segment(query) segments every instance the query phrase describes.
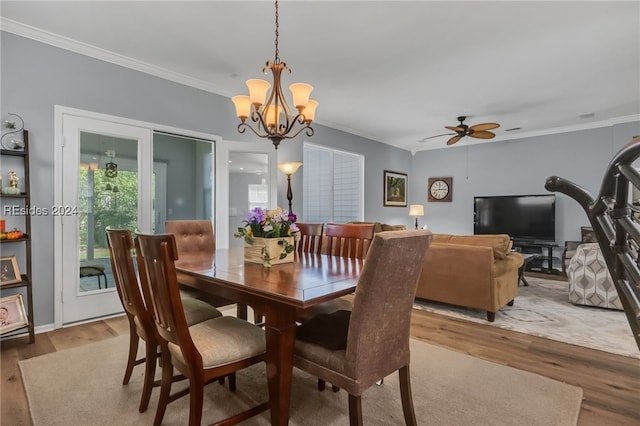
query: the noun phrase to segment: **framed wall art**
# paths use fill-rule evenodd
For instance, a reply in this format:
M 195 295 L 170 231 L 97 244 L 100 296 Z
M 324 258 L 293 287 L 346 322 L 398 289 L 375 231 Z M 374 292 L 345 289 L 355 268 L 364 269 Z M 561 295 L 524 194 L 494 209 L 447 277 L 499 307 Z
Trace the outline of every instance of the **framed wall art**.
M 403 173 L 389 171 L 385 170 L 384 173 L 384 206 L 388 206 L 407 207 L 407 183 L 408 179 L 407 174 Z
M 18 329 L 28 325 L 28 320 L 21 294 L 16 295 L 8 296 L 0 299 L 0 333 L 3 333 Z
M 22 281 L 21 275 L 18 267 L 17 260 L 15 256 L 8 256 L 4 257 L 0 257 L 0 287 L 9 284 L 18 283 Z

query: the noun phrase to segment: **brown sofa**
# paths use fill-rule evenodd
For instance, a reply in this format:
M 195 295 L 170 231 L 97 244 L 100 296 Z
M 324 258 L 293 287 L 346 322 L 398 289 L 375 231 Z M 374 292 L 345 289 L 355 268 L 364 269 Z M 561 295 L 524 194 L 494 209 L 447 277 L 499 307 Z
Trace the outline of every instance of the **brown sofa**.
M 424 261 L 423 269 L 416 292 L 416 298 L 477 309 L 486 310 L 488 321 L 493 322 L 497 311 L 504 306 L 513 304 L 518 290 L 518 270 L 523 264 L 521 253 L 511 252 L 512 244 L 508 235 L 484 235 L 460 236 L 445 234 L 434 234 L 432 242 Z
M 373 223 L 374 225 L 374 234 L 384 231 L 391 231 L 406 230 L 406 226 L 404 225 L 394 225 L 386 224 L 378 222 L 357 222 L 353 221 L 355 222 L 350 222 L 348 223 L 359 224 L 369 224 Z

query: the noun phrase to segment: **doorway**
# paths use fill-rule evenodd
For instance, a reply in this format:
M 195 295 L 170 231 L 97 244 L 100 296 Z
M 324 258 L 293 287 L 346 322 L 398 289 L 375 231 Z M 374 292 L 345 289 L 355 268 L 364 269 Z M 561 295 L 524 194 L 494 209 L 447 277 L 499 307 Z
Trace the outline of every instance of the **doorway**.
M 59 155 L 56 159 L 56 204 L 76 206 L 77 214 L 55 218 L 55 289 L 61 300 L 55 300 L 54 324 L 56 328 L 93 319 L 120 314 L 123 310 L 115 288 L 106 241 L 105 227 L 109 227 L 156 233 L 163 232 L 165 219 L 213 218 L 215 212 L 213 184 L 215 140 L 198 134 L 191 138 L 177 135 L 176 129 L 144 123 L 104 115 L 56 107 L 57 141 Z

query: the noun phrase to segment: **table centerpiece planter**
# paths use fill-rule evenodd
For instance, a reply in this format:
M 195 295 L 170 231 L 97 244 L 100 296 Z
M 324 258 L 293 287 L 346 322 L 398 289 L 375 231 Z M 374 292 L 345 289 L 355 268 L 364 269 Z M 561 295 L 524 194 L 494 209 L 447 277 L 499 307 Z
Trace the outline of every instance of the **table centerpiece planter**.
M 265 238 L 253 237 L 253 244 L 249 244 L 245 241 L 244 250 L 244 261 L 254 263 L 261 263 L 265 266 L 275 265 L 285 263 L 290 263 L 294 261 L 294 254 L 293 250 L 287 252 L 287 246 L 293 247 L 294 241 L 294 237 Z
M 295 224 L 297 219 L 295 215 L 280 208 L 271 210 L 256 208 L 248 213 L 245 227 L 240 227 L 234 235 L 237 238 L 243 238 L 245 243 L 244 248 L 244 262 L 261 263 L 266 267 L 270 267 L 275 264 L 289 263 L 294 261 L 294 239 L 293 233 L 299 230 Z

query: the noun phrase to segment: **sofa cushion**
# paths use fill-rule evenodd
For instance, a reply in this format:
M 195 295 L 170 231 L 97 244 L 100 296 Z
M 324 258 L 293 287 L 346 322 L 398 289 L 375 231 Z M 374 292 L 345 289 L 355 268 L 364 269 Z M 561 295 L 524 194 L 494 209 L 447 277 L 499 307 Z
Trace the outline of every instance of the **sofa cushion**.
M 382 224 L 382 231 L 395 231 L 406 230 L 406 225 L 394 225 Z
M 374 234 L 382 231 L 382 224 L 378 222 L 357 221 L 348 222 L 348 223 L 353 224 L 374 224 Z
M 479 235 L 471 235 L 465 236 L 445 234 L 435 234 L 433 240 L 434 243 L 446 243 L 468 245 L 490 247 L 493 249 L 493 254 L 495 259 L 505 259 L 510 252 L 512 246 L 512 242 L 509 236 L 505 234 Z

